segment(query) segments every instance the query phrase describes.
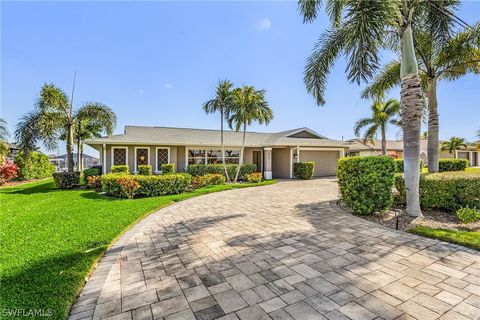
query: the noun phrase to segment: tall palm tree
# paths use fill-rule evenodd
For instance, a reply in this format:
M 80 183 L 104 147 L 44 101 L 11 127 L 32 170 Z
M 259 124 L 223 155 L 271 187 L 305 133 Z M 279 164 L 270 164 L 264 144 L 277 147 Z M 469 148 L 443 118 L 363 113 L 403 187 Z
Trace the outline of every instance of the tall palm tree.
M 230 179 L 225 161 L 224 131 L 224 125 L 225 113 L 228 108 L 230 108 L 233 100 L 233 85 L 230 81 L 226 80 L 220 80 L 218 84 L 216 89 L 216 93 L 214 98 L 208 101 L 203 104 L 203 109 L 207 114 L 219 112 L 221 117 L 221 144 L 222 162 L 227 181 L 230 182 Z
M 386 155 L 386 133 L 388 124 L 395 125 L 399 125 L 399 119 L 396 117 L 399 116 L 400 105 L 396 99 L 391 99 L 386 102 L 377 101 L 371 106 L 372 112 L 372 117 L 362 118 L 355 123 L 354 132 L 357 137 L 360 136 L 362 129 L 366 128 L 363 137 L 364 142 L 373 141 L 376 134 L 380 129 L 382 148 L 382 155 Z
M 442 142 L 442 145 L 441 150 L 448 150 L 449 154 L 454 154 L 456 149 L 466 149 L 467 147 L 467 143 L 465 139 L 463 138 L 455 137 L 451 137 L 449 141 L 446 141 Z
M 117 119 L 115 113 L 106 105 L 99 103 L 87 103 L 77 110 L 75 114 L 75 127 L 74 138 L 77 144 L 77 156 L 78 170 L 83 171 L 83 140 L 99 137 L 103 134 L 111 135 L 116 125 L 116 121 Z
M 401 56 L 400 68 L 401 88 L 401 97 L 400 101 L 404 143 L 405 182 L 407 191 L 407 213 L 412 216 L 422 216 L 419 197 L 419 187 L 420 137 L 423 97 L 416 58 L 412 26 L 421 16 L 427 13 L 431 16 L 431 26 L 440 35 L 446 16 L 442 10 L 450 9 L 452 1 L 384 0 L 380 1 L 372 0 L 299 0 L 299 8 L 305 22 L 313 22 L 324 5 L 332 23 L 330 27 L 320 38 L 307 62 L 304 79 L 308 92 L 312 94 L 320 106 L 325 104 L 324 94 L 329 73 L 336 59 L 341 55 L 347 56 L 347 71 L 349 81 L 358 83 L 371 79 L 380 66 L 381 49 L 399 49 Z
M 9 148 L 8 143 L 7 141 L 10 135 L 10 134 L 7 128 L 7 122 L 2 118 L 0 118 L 0 160 L 3 161 L 3 160 L 9 153 Z
M 428 99 L 428 134 L 427 138 L 428 160 L 428 168 L 431 173 L 438 172 L 439 160 L 439 121 L 437 91 L 438 81 L 453 81 L 469 73 L 480 74 L 480 23 L 475 24 L 474 28 L 453 34 L 453 22 L 448 20 L 441 35 L 435 35 L 435 29 L 430 28 L 430 16 L 424 15 L 423 19 L 414 25 L 415 49 L 423 88 Z M 362 96 L 368 98 L 382 95 L 390 89 L 400 84 L 400 61 L 392 61 L 385 66 L 370 85 L 363 91 Z
M 246 134 L 246 128 L 255 121 L 261 124 L 268 124 L 273 118 L 273 112 L 270 108 L 265 98 L 265 90 L 257 90 L 252 86 L 242 86 L 244 87 L 233 89 L 233 101 L 226 111 L 228 124 L 231 129 L 238 132 L 243 127 L 242 145 L 240 153 L 239 164 L 233 182 L 237 182 L 243 160 Z

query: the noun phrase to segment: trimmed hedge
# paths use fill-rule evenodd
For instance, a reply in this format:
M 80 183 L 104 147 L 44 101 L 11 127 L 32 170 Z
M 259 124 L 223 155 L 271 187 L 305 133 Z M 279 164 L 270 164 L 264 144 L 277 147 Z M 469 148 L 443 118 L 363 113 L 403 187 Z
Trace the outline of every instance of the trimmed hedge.
M 315 162 L 301 162 L 297 163 L 293 163 L 293 174 L 295 178 L 302 179 L 311 179 L 313 176 L 314 172 Z
M 404 171 L 404 159 L 394 159 L 396 168 L 396 172 L 399 173 L 403 173 Z M 424 165 L 423 164 L 423 160 L 420 160 L 420 171 L 421 171 Z
M 162 164 L 161 167 L 162 174 L 171 174 L 175 172 L 175 165 L 173 164 Z
M 152 175 L 152 166 L 150 165 L 138 165 L 138 172 L 136 172 L 140 175 Z
M 460 171 L 465 171 L 466 168 L 469 164 L 468 160 L 464 159 L 440 159 L 439 162 L 439 172 Z
M 195 165 L 188 165 L 186 172 L 194 176 L 201 176 L 213 173 L 225 175 L 224 168 L 223 164 L 207 164 L 209 165 L 201 164 Z M 246 174 L 250 174 L 256 171 L 256 164 L 245 164 L 240 167 L 239 179 L 244 179 Z M 235 176 L 238 165 L 234 164 L 227 164 L 227 171 L 230 178 L 232 178 Z
M 101 169 L 91 167 L 93 168 L 88 168 L 83 170 L 83 176 L 85 180 L 88 180 L 88 177 L 95 176 L 100 176 L 101 174 Z
M 116 174 L 107 174 L 102 176 L 102 190 L 111 196 L 122 197 L 124 194 L 121 186 L 126 184 L 125 180 L 130 180 L 138 182 L 140 186 L 135 192 L 135 195 L 139 196 L 152 197 L 164 195 L 181 193 L 187 191 L 188 188 L 191 182 L 191 175 L 183 173 L 179 173 L 175 174 L 142 176 L 143 175 Z
M 455 172 L 443 172 L 445 173 L 425 174 L 420 175 L 420 200 L 422 208 L 435 209 L 439 209 L 449 211 L 454 211 L 463 207 L 480 208 L 480 175 L 475 173 Z M 406 204 L 406 196 L 404 180 L 402 173 L 395 176 L 395 186 L 398 192 L 395 197 L 396 201 L 401 204 Z
M 80 172 L 56 172 L 52 174 L 57 188 L 62 189 L 71 189 L 79 185 L 80 181 Z
M 345 203 L 349 207 L 356 213 L 361 214 L 370 214 L 383 211 L 389 208 L 393 204 L 392 189 L 394 182 L 394 176 L 396 167 L 393 158 L 386 156 L 374 156 L 362 157 L 357 156 L 353 157 L 343 158 L 338 161 L 337 177 L 339 185 L 341 198 Z
M 18 168 L 18 178 L 22 180 L 27 180 L 45 178 L 50 177 L 55 171 L 55 166 L 49 162 L 48 156 L 44 154 L 37 152 L 32 152 L 27 155 L 27 154 L 21 151 L 16 154 L 14 158 L 14 162 Z
M 111 167 L 111 173 L 121 173 L 128 174 L 129 172 L 129 166 L 127 165 L 116 165 Z

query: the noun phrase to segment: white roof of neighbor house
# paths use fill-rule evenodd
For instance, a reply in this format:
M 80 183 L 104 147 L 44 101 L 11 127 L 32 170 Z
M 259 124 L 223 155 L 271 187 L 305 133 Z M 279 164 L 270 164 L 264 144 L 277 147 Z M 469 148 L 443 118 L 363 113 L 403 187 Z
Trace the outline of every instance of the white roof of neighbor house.
M 372 144 L 372 142 L 365 142 L 361 139 L 353 139 L 345 141 L 349 147 L 350 151 L 356 151 L 369 150 L 380 151 L 382 148 L 382 144 L 381 140 L 374 140 Z M 396 151 L 403 151 L 403 140 L 386 140 L 386 149 Z M 427 144 L 427 140 L 420 140 L 421 149 L 426 149 Z
M 220 145 L 220 130 L 165 127 L 129 126 L 125 126 L 124 133 L 107 137 L 95 138 L 84 142 L 89 145 L 113 144 L 138 145 L 142 144 L 168 145 L 201 146 L 215 146 Z M 329 139 L 307 128 L 301 128 L 281 132 L 273 133 L 247 132 L 245 146 L 252 147 L 283 146 L 306 146 L 329 147 L 338 147 L 349 148 L 344 142 Z M 224 142 L 225 146 L 242 146 L 243 131 L 224 131 Z

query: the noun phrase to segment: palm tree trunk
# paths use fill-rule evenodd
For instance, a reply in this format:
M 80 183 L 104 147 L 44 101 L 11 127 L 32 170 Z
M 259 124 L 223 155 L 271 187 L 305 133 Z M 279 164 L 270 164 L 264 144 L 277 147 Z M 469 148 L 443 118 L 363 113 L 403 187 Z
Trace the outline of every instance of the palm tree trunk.
M 73 133 L 73 126 L 72 124 L 68 124 L 67 131 L 66 147 L 67 159 L 67 172 L 71 172 L 70 173 L 74 171 L 73 152 L 73 140 L 74 142 Z
M 237 169 L 235 177 L 234 182 L 237 182 L 241 167 L 243 163 L 244 149 L 245 145 L 246 129 L 246 122 L 244 122 L 243 127 L 243 132 L 242 145 L 240 153 L 239 163 Z
M 221 146 L 222 158 L 222 162 L 224 169 L 225 174 L 227 183 L 229 183 L 231 182 L 228 174 L 227 166 L 225 162 L 225 156 L 224 137 L 224 115 L 223 108 L 220 109 L 221 115 Z
M 81 154 L 81 141 L 78 137 L 77 140 L 77 171 L 82 171 L 82 167 L 81 163 L 82 159 Z
M 79 155 L 80 153 L 79 160 L 79 164 L 80 162 L 79 169 L 80 167 L 79 171 L 83 171 L 84 168 L 83 163 L 83 143 L 84 142 L 80 141 L 80 148 Z
M 382 144 L 382 155 L 386 156 L 386 134 L 385 125 L 382 125 L 381 128 Z
M 433 77 L 428 79 L 428 90 L 427 94 L 428 100 L 428 138 L 427 146 L 428 156 L 428 169 L 430 173 L 435 173 L 439 171 L 439 120 L 438 109 L 437 92 L 436 88 L 437 84 L 437 78 Z
M 401 39 L 401 112 L 403 131 L 404 155 L 404 171 L 407 206 L 406 211 L 408 215 L 418 217 L 423 215 L 420 208 L 419 189 L 419 182 L 420 174 L 419 170 L 420 156 L 420 144 L 421 124 L 423 101 L 422 89 L 418 73 L 418 68 L 414 48 L 411 26 L 408 24 L 402 34 Z

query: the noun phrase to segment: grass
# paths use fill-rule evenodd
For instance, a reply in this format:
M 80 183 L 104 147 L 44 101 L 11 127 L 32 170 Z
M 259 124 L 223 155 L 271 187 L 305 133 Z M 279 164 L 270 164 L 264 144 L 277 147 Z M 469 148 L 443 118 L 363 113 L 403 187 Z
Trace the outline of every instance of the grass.
M 467 247 L 477 250 L 480 250 L 480 232 L 470 231 L 462 231 L 443 229 L 437 229 L 421 226 L 415 226 L 408 231 L 410 232 L 419 235 L 448 242 L 453 243 Z
M 33 309 L 42 309 L 47 313 L 51 312 L 54 319 L 65 319 L 71 306 L 82 287 L 86 276 L 111 243 L 130 226 L 153 211 L 185 199 L 209 193 L 239 188 L 272 184 L 277 181 L 271 180 L 256 184 L 218 185 L 201 188 L 195 191 L 176 195 L 128 200 L 122 200 L 108 197 L 86 189 L 68 190 L 56 190 L 52 180 L 48 180 L 15 186 L 0 189 L 1 210 L 0 215 L 0 241 L 1 245 L 0 256 L 0 310 L 22 309 L 25 313 Z M 10 318 L 2 313 L 2 318 Z

